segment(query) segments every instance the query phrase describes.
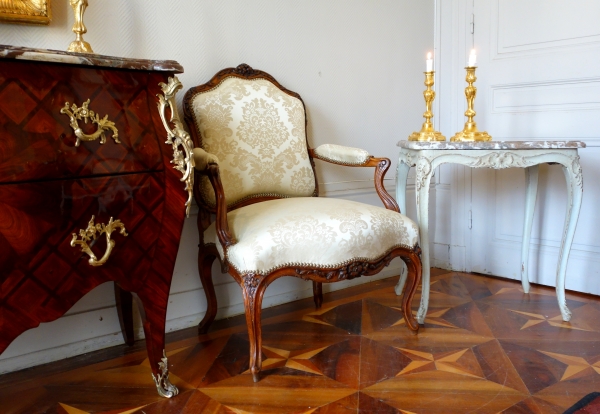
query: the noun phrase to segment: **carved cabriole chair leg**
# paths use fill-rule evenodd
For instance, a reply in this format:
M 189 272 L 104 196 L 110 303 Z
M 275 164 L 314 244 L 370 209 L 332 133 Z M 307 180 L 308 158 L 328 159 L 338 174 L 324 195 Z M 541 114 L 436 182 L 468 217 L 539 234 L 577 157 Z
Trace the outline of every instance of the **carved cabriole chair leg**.
M 250 357 L 249 366 L 254 382 L 258 382 L 260 372 L 262 365 L 262 342 L 261 319 L 262 302 L 264 293 L 268 284 L 265 276 L 252 274 L 242 275 L 240 285 L 242 289 L 243 295 L 250 347 Z
M 206 312 L 202 320 L 198 326 L 198 332 L 201 334 L 206 334 L 215 318 L 217 313 L 218 307 L 217 300 L 212 277 L 212 265 L 218 256 L 217 248 L 211 249 L 200 247 L 198 255 L 198 266 L 201 282 L 204 289 L 207 301 L 207 307 Z
M 312 282 L 313 286 L 313 295 L 316 309 L 320 309 L 322 305 L 323 301 L 322 284 L 322 283 L 314 281 Z
M 412 312 L 411 304 L 421 279 L 422 268 L 419 255 L 420 249 L 417 244 L 413 250 L 399 249 L 387 256 L 386 261 L 381 261 L 372 267 L 361 265 L 361 275 L 348 277 L 347 269 L 342 268 L 337 270 L 325 272 L 331 274 L 338 273 L 333 277 L 325 276 L 318 271 L 309 271 L 303 274 L 298 270 L 294 271 L 288 268 L 278 270 L 265 276 L 254 274 L 246 274 L 241 276 L 230 269 L 230 274 L 235 278 L 242 289 L 250 347 L 250 356 L 249 369 L 255 382 L 259 382 L 262 363 L 262 341 L 261 314 L 263 297 L 266 289 L 271 282 L 282 276 L 291 275 L 311 279 L 313 283 L 313 288 L 318 288 L 322 299 L 322 282 L 335 282 L 363 275 L 370 276 L 378 273 L 382 267 L 387 266 L 394 257 L 400 257 L 407 264 L 407 281 L 402 302 L 402 310 L 408 329 L 416 335 L 420 326 Z

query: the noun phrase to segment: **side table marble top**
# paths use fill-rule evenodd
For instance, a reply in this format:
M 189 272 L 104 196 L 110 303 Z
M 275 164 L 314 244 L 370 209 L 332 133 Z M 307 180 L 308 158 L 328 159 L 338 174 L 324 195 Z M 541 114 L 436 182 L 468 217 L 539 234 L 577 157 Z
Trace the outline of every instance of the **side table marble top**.
M 447 141 L 429 142 L 409 141 L 403 140 L 398 142 L 397 146 L 401 148 L 417 150 L 509 150 L 546 149 L 579 148 L 585 148 L 585 143 L 581 141 L 499 141 L 477 142 L 453 142 Z
M 528 293 L 530 288 L 528 274 L 529 245 L 538 185 L 539 165 L 546 163 L 561 164 L 566 179 L 568 198 L 567 210 L 558 263 L 556 288 L 558 304 L 564 321 L 570 320 L 571 314 L 566 304 L 565 293 L 565 282 L 567 263 L 580 210 L 583 191 L 583 183 L 582 172 L 579 160 L 578 149 L 587 146 L 581 141 L 501 141 L 479 142 L 424 142 L 403 140 L 398 142 L 400 149 L 397 171 L 396 197 L 402 213 L 406 212 L 406 181 L 410 167 L 416 167 L 415 185 L 416 189 L 417 218 L 420 232 L 420 244 L 422 249 L 423 281 L 421 302 L 417 317 L 418 322 L 423 324 L 427 311 L 429 298 L 430 268 L 428 222 L 428 211 L 430 182 L 434 171 L 440 164 L 451 163 L 477 168 L 489 168 L 500 169 L 517 167 L 525 169 L 526 179 L 526 204 L 521 255 L 521 279 L 524 292 Z M 403 271 L 396 287 L 396 293 L 401 294 L 407 276 Z

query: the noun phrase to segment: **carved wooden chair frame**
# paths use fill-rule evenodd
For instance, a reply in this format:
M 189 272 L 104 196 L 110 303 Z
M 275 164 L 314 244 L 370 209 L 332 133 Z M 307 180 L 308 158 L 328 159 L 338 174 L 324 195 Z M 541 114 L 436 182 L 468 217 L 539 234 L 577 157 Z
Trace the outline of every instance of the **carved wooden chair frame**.
M 292 267 L 280 268 L 266 275 L 256 274 L 241 274 L 232 266 L 221 263 L 223 271 L 229 273 L 242 288 L 250 345 L 250 368 L 254 381 L 258 381 L 262 362 L 261 307 L 264 293 L 268 285 L 278 278 L 285 276 L 293 276 L 312 281 L 315 305 L 320 308 L 323 300 L 322 291 L 322 283 L 328 283 L 377 274 L 395 258 L 399 257 L 406 263 L 408 270 L 408 278 L 402 302 L 403 313 L 408 327 L 413 333 L 417 333 L 419 326 L 411 311 L 411 303 L 421 278 L 420 248 L 417 244 L 413 249 L 398 247 L 390 251 L 384 256 L 371 261 L 358 260 L 336 268 Z M 229 229 L 227 218 L 228 211 L 261 202 L 285 197 L 258 195 L 254 197 L 247 197 L 228 207 L 226 201 L 219 173 L 219 164 L 209 163 L 201 170 L 196 170 L 197 178 L 195 182 L 194 194 L 200 209 L 197 223 L 200 239 L 198 258 L 199 275 L 207 297 L 207 312 L 198 327 L 201 334 L 207 332 L 217 313 L 217 300 L 211 274 L 212 264 L 217 257 L 221 261 L 217 248 L 213 245 L 205 246 L 203 238 L 204 232 L 211 224 L 211 214 L 216 215 L 216 228 L 217 236 L 224 249 L 237 243 Z M 195 95 L 218 86 L 227 77 L 235 77 L 248 80 L 259 78 L 268 80 L 284 92 L 300 100 L 305 107 L 300 95 L 285 88 L 266 72 L 255 70 L 244 63 L 235 68 L 229 68 L 219 71 L 208 83 L 194 87 L 187 91 L 184 98 L 184 113 L 195 147 L 203 148 L 202 137 L 195 126 L 192 108 L 192 100 Z M 308 152 L 315 179 L 315 190 L 313 197 L 318 196 L 318 184 L 316 179 L 314 158 L 340 165 L 359 167 L 375 167 L 375 188 L 386 209 L 399 212 L 399 207 L 394 199 L 384 188 L 383 179 L 391 164 L 390 159 L 370 157 L 365 163 L 358 165 L 339 162 L 319 156 L 315 150 L 309 146 L 307 141 Z M 210 206 L 201 195 L 199 184 L 201 175 L 207 176 L 215 192 L 216 206 Z M 305 110 L 305 127 L 307 121 Z

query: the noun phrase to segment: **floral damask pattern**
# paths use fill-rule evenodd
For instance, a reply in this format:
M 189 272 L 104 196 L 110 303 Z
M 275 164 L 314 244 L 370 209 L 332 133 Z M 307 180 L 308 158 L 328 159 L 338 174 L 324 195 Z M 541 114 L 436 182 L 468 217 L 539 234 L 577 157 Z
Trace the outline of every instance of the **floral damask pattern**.
M 348 234 L 352 237 L 340 241 L 340 245 L 352 253 L 352 255 L 359 257 L 368 249 L 368 245 L 372 244 L 374 241 L 373 235 L 368 232 L 369 224 L 364 220 L 360 211 L 353 209 L 347 209 L 343 210 L 337 211 L 330 215 L 331 220 L 341 221 L 338 228 L 342 234 Z
M 288 138 L 289 132 L 285 127 L 274 104 L 269 103 L 263 99 L 256 98 L 247 103 L 243 107 L 243 120 L 240 122 L 238 130 L 238 137 L 250 146 L 258 149 L 259 154 L 264 157 L 273 157 L 277 148 Z
M 301 170 L 296 171 L 293 175 L 291 179 L 291 188 L 294 192 L 299 193 L 306 193 L 314 189 L 314 178 L 313 169 L 304 166 Z
M 264 194 L 277 194 L 283 196 L 312 196 L 315 190 L 315 177 L 308 155 L 306 140 L 304 107 L 300 100 L 285 93 L 265 79 L 244 80 L 237 78 L 227 78 L 213 89 L 193 96 L 192 105 L 196 124 L 201 135 L 204 149 L 218 157 L 223 185 L 227 201 L 230 205 L 249 196 Z M 201 184 L 203 197 L 210 206 L 215 204 L 214 193 L 207 180 L 202 180 Z M 229 175 L 224 174 L 223 171 L 229 171 Z
M 387 210 L 382 210 L 380 211 L 374 211 L 371 217 L 371 225 L 376 238 L 383 243 L 390 243 L 398 237 L 404 239 L 409 238 L 409 230 L 406 225 L 411 226 L 411 233 L 418 234 L 418 228 L 414 222 L 407 220 L 398 221 L 393 211 Z
M 321 222 L 316 218 L 309 215 L 303 216 L 295 216 L 283 218 L 275 222 L 268 231 L 272 238 L 274 245 L 272 249 L 275 254 L 284 252 L 287 250 L 301 248 L 307 246 L 312 247 L 313 240 L 319 240 L 323 243 L 330 244 L 334 242 L 336 238 L 336 233 L 333 228 L 326 223 Z
M 231 107 L 223 105 L 219 102 L 213 102 L 215 101 L 209 103 L 205 106 L 203 116 L 207 118 L 208 122 L 207 123 L 208 127 L 204 131 L 207 142 L 211 142 L 220 136 L 231 137 L 233 131 L 228 127 L 229 123 L 233 121 L 231 114 Z

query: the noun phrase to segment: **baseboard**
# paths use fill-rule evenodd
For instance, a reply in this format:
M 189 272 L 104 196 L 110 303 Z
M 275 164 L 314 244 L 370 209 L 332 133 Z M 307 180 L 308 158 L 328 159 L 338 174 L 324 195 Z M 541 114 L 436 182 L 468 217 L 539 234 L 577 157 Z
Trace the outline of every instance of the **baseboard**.
M 432 256 L 430 262 L 432 267 L 435 267 L 445 269 L 451 269 L 450 246 L 447 244 L 433 243 Z
M 120 330 L 103 335 L 86 339 L 63 345 L 21 355 L 18 355 L 0 360 L 0 374 L 8 373 L 95 351 L 124 343 Z M 374 276 L 361 278 L 332 284 L 324 284 L 323 291 L 325 293 L 394 276 L 399 275 L 401 267 L 400 261 L 395 259 L 390 266 Z M 264 297 L 263 308 L 271 307 L 312 296 L 312 284 L 308 283 L 306 289 L 290 291 Z M 204 316 L 204 312 L 196 312 L 194 313 L 167 320 L 166 332 L 171 332 L 196 326 Z M 242 314 L 245 309 L 241 300 L 218 309 L 217 320 Z M 144 339 L 144 334 L 136 308 L 134 306 L 135 334 L 136 339 Z M 234 281 L 220 286 L 224 289 L 232 288 L 240 290 Z M 171 295 L 170 303 L 177 302 L 180 295 L 190 294 L 190 292 L 182 292 L 184 293 Z M 116 317 L 116 307 L 104 309 L 104 313 Z M 203 294 L 202 288 L 192 294 Z M 78 317 L 84 317 L 80 313 Z
M 20 370 L 80 355 L 114 346 L 123 344 L 124 342 L 121 332 L 115 332 L 115 333 L 87 339 L 69 344 L 47 349 L 41 351 L 20 355 L 5 359 L 0 361 L 0 374 L 3 374 Z M 112 311 L 116 312 L 116 308 Z
M 323 293 L 331 292 L 366 283 L 399 275 L 402 265 L 398 262 L 395 266 L 393 264 L 376 275 L 368 277 L 364 277 L 351 280 L 323 285 Z M 307 298 L 313 295 L 311 283 L 307 283 L 306 289 L 290 291 L 268 296 L 268 289 L 263 300 L 263 309 L 298 300 Z M 201 321 L 204 316 L 205 312 L 196 313 L 168 320 L 166 328 L 166 332 L 173 332 L 195 326 Z M 231 303 L 225 306 L 219 307 L 216 319 L 222 319 L 244 314 L 244 306 L 241 300 L 239 302 Z M 144 338 L 143 331 L 140 326 L 136 331 L 136 338 Z M 231 285 L 235 285 L 235 289 L 239 289 L 237 285 L 232 281 Z

